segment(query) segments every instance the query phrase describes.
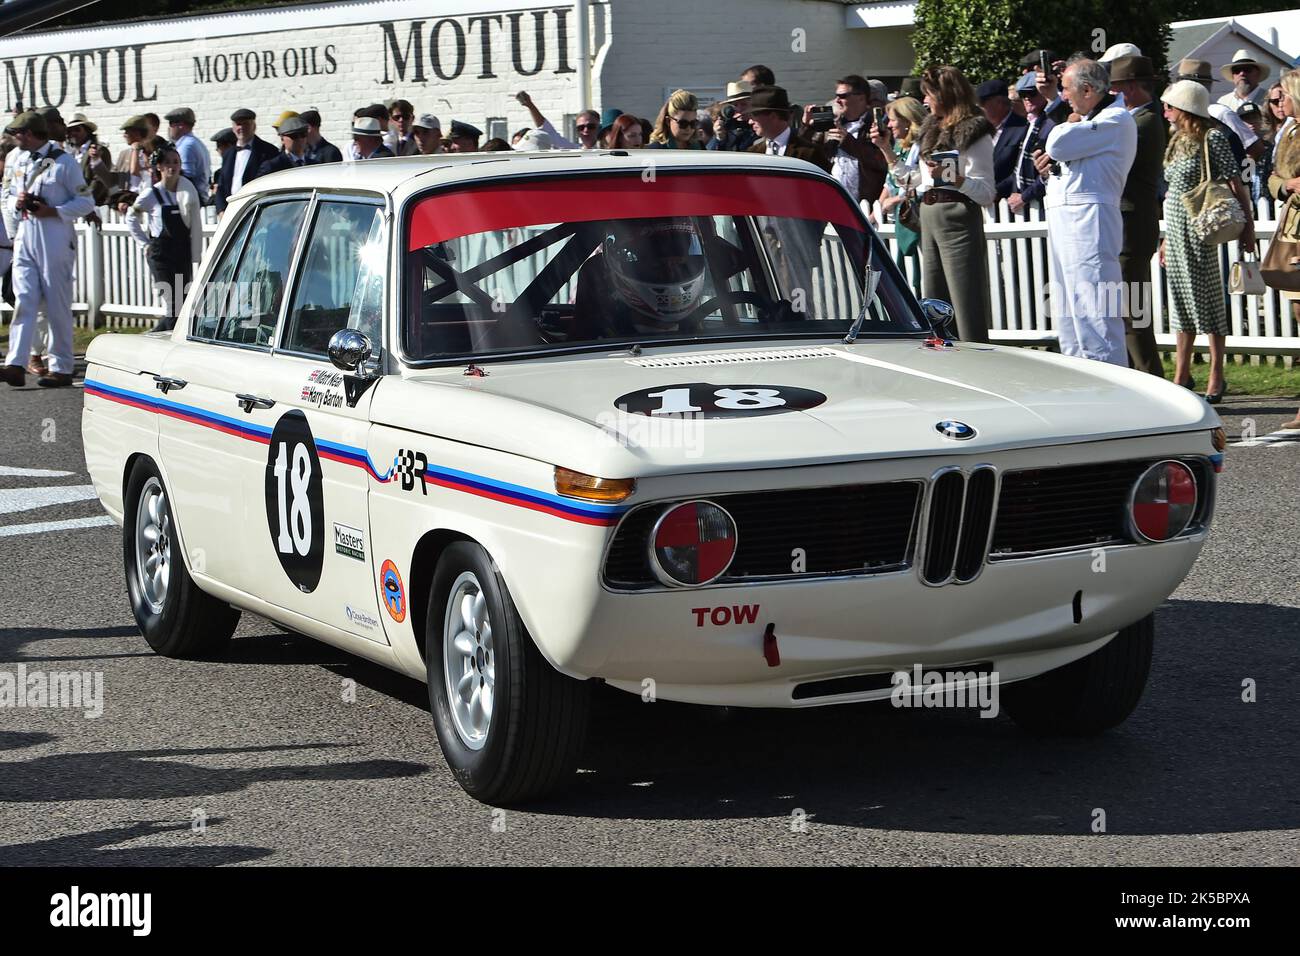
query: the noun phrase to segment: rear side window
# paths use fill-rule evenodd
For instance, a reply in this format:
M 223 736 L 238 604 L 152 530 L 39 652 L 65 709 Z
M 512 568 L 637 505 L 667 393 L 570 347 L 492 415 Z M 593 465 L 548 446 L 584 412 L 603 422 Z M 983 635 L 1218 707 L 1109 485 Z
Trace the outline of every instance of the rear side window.
M 229 297 L 232 278 L 244 246 L 254 215 L 245 217 L 224 249 L 221 260 L 212 272 L 207 283 L 199 292 L 193 314 L 192 335 L 198 338 L 210 339 L 215 337 Z
M 270 204 L 260 209 L 239 254 L 239 262 L 234 271 L 214 338 L 218 341 L 246 345 L 269 345 L 286 293 L 289 271 L 307 204 L 304 199 Z
M 366 203 L 321 201 L 299 273 L 285 331 L 278 347 L 287 351 L 324 355 L 332 335 L 343 328 L 353 328 L 364 332 L 378 348 L 380 340 L 384 267 L 386 254 L 383 209 Z

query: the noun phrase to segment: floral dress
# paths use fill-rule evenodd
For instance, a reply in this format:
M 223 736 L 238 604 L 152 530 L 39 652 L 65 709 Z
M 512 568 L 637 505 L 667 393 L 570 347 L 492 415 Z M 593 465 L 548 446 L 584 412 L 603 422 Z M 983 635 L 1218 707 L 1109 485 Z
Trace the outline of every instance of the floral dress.
M 1168 191 L 1164 202 L 1165 238 L 1165 259 L 1170 295 L 1170 310 L 1173 326 L 1177 331 L 1207 334 L 1227 335 L 1230 331 L 1226 305 L 1225 283 L 1221 272 L 1218 246 L 1201 243 L 1191 232 L 1190 219 L 1182 198 L 1187 192 L 1196 188 L 1202 181 L 1203 146 L 1198 143 L 1177 158 L 1167 162 L 1165 169 Z M 1238 174 L 1235 158 L 1226 138 L 1219 130 L 1211 128 L 1207 133 L 1212 178 L 1221 181 L 1230 180 Z

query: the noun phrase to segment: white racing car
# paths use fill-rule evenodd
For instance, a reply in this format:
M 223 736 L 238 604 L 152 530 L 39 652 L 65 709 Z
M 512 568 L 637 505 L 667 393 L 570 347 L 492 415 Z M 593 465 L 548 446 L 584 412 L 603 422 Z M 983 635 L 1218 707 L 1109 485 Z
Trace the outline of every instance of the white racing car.
M 173 333 L 99 336 L 89 350 L 83 426 L 88 468 L 104 507 L 122 526 L 129 600 L 149 645 L 170 657 L 219 654 L 244 609 L 426 682 L 441 750 L 467 793 L 494 804 L 531 800 L 562 786 L 581 754 L 591 679 L 649 697 L 727 706 L 799 707 L 887 698 L 893 673 L 921 668 L 998 675 L 1005 709 L 1033 732 L 1094 733 L 1122 721 L 1141 697 L 1153 643 L 1152 612 L 1187 575 L 1207 535 L 1225 440 L 1215 413 L 1193 393 L 1145 374 L 1059 355 L 951 341 L 945 305 L 916 301 L 857 206 L 833 180 L 797 160 L 733 154 L 553 153 L 398 159 L 304 168 L 257 179 L 230 204 Z

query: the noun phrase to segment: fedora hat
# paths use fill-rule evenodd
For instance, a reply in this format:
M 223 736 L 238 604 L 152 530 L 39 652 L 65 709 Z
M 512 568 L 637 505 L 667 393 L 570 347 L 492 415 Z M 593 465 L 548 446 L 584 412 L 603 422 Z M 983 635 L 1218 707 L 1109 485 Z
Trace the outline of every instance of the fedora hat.
M 1179 80 L 1168 87 L 1161 95 L 1162 102 L 1181 110 L 1208 119 L 1212 119 L 1209 109 L 1209 94 L 1205 86 L 1194 80 Z
M 1220 68 L 1220 75 L 1229 82 L 1233 82 L 1232 75 L 1232 68 L 1238 66 L 1252 66 L 1257 68 L 1259 75 L 1256 84 L 1261 86 L 1271 75 L 1271 67 L 1267 64 L 1260 62 L 1251 55 L 1249 50 L 1243 48 L 1237 50 L 1234 54 L 1232 61 Z
M 792 108 L 787 91 L 783 88 L 775 86 L 757 88 L 751 95 L 748 110 L 750 114 L 765 110 L 784 112 L 789 112 Z
M 753 86 L 749 82 L 743 81 L 732 81 L 727 83 L 726 95 L 721 101 L 722 104 L 734 103 L 740 100 L 748 98 L 751 94 L 753 90 Z
M 1152 62 L 1150 58 L 1142 55 L 1123 55 L 1116 58 L 1110 65 L 1110 78 L 1112 82 L 1123 81 L 1151 81 L 1155 80 Z
M 1209 61 L 1190 58 L 1185 58 L 1179 61 L 1174 81 L 1190 80 L 1208 84 L 1213 82 L 1212 68 Z
M 71 120 L 66 123 L 66 127 L 70 129 L 77 126 L 83 126 L 91 133 L 97 133 L 97 124 L 87 118 L 85 114 L 79 112 L 73 114 Z
M 359 117 L 354 122 L 351 132 L 353 136 L 365 136 L 382 137 L 382 131 L 378 120 L 372 117 Z

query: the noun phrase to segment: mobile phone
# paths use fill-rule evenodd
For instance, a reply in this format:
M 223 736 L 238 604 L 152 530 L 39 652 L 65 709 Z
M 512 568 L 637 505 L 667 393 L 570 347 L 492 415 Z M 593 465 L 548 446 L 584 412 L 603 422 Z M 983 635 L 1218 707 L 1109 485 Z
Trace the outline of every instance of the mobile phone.
M 877 107 L 873 108 L 874 124 L 883 136 L 886 128 L 885 117 L 885 109 Z
M 835 120 L 832 108 L 828 106 L 810 108 L 809 129 L 813 132 L 825 132 L 835 125 Z
M 1039 61 L 1039 68 L 1045 77 L 1051 75 L 1051 67 L 1045 50 L 1040 50 Z

